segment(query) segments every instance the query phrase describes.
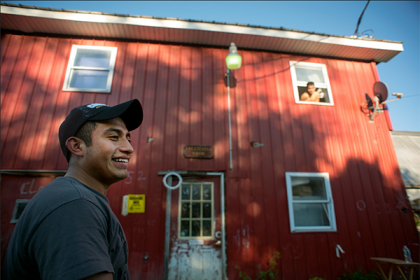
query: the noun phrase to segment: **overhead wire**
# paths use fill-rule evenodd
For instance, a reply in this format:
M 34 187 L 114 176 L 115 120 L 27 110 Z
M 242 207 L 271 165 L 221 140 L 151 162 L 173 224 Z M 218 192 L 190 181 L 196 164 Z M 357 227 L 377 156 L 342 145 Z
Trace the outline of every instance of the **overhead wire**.
M 357 26 L 355 31 L 354 35 L 358 35 L 358 29 L 360 24 L 365 11 L 370 1 L 371 0 L 368 0 L 368 1 L 358 20 Z

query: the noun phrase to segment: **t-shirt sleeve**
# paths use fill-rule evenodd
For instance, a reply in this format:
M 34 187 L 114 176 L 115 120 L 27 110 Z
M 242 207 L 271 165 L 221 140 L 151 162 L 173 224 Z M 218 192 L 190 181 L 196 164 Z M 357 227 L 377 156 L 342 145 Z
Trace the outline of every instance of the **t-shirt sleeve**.
M 108 229 L 107 220 L 103 212 L 95 204 L 83 199 L 78 199 L 63 205 L 56 209 L 44 219 L 34 233 L 29 244 L 29 256 L 35 258 L 35 261 L 38 265 L 41 279 L 67 279 L 71 280 L 84 278 L 102 272 L 114 272 L 108 250 L 107 227 Z

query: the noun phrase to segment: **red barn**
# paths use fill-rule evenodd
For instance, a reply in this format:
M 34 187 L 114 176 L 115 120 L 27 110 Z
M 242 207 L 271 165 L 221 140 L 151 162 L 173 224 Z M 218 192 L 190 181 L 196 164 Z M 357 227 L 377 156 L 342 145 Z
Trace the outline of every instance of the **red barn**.
M 130 166 L 128 178 L 110 188 L 107 196 L 126 233 L 129 245 L 130 279 L 238 279 L 237 266 L 250 275 L 256 276 L 260 264 L 267 269 L 268 256 L 280 251 L 278 263 L 279 279 L 335 278 L 359 268 L 377 269 L 371 257 L 403 258 L 402 248 L 406 245 L 411 251 L 414 261 L 419 261 L 419 238 L 398 165 L 390 134 L 392 127 L 387 112 L 376 117 L 372 123 L 360 109 L 360 104 L 373 95 L 373 84 L 379 80 L 376 64 L 388 61 L 404 49 L 401 42 L 356 38 L 247 25 L 49 9 L 1 4 L 1 255 L 3 259 L 14 226 L 27 201 L 41 188 L 66 171 L 67 165 L 59 146 L 57 132 L 60 124 L 71 109 L 82 104 L 101 103 L 112 105 L 134 98 L 139 99 L 144 109 L 144 123 L 132 135 L 135 154 Z M 225 60 L 230 42 L 235 42 L 242 59 L 242 67 L 230 72 L 229 85 Z M 309 80 L 321 91 L 319 102 L 300 101 Z M 174 170 L 182 180 L 167 175 L 167 184 L 180 186 L 170 191 L 163 183 L 163 176 Z M 127 204 L 139 205 L 132 214 Z

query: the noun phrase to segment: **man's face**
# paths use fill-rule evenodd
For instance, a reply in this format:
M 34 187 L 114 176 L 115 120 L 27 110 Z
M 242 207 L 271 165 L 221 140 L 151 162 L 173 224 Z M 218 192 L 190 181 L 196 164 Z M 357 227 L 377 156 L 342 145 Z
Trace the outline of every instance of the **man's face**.
M 129 141 L 130 139 L 130 135 L 124 123 L 121 118 L 117 118 L 96 123 L 96 127 L 92 132 L 92 145 L 86 148 L 85 158 L 83 162 L 83 170 L 100 183 L 109 185 L 122 180 L 126 178 L 128 174 L 128 163 L 133 152 L 133 149 Z
M 307 87 L 307 91 L 311 96 L 316 90 L 316 89 L 314 85 L 310 85 L 308 86 Z

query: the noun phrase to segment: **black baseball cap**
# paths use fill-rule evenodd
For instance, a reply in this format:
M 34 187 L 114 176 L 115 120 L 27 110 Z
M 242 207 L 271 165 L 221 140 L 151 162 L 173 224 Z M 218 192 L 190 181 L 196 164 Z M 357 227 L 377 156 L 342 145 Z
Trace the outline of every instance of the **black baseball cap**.
M 95 103 L 93 104 L 84 105 L 74 108 L 61 124 L 59 130 L 59 140 L 62 151 L 68 162 L 69 160 L 69 152 L 65 144 L 68 138 L 75 136 L 76 133 L 81 126 L 88 121 L 102 121 L 120 117 L 124 122 L 129 132 L 139 127 L 143 119 L 143 113 L 141 103 L 136 99 L 128 101 L 112 107 L 104 104 Z

